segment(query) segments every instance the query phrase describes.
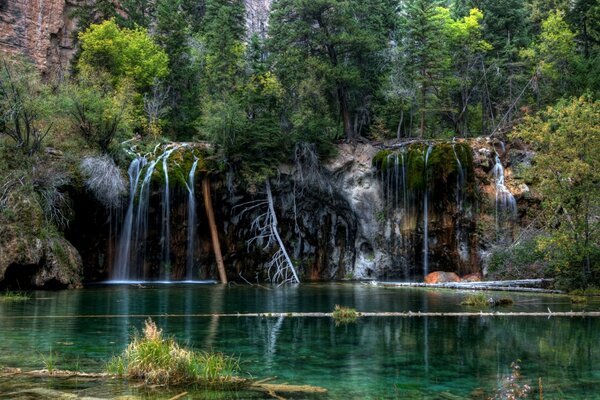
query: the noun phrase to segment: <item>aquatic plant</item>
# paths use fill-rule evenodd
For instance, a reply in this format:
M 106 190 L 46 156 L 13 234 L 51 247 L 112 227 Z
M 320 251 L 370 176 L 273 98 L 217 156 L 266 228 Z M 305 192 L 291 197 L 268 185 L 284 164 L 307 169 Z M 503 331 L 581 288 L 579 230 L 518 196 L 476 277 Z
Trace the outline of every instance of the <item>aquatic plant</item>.
M 466 306 L 489 307 L 491 298 L 489 298 L 486 294 L 482 292 L 477 292 L 479 293 L 472 294 L 466 297 L 460 304 Z
M 20 302 L 29 300 L 31 298 L 28 294 L 21 292 L 15 292 L 7 291 L 3 293 L 0 293 L 0 302 Z
M 587 297 L 583 296 L 570 296 L 570 299 L 571 303 L 576 304 L 582 304 L 587 303 Z
M 56 369 L 56 358 L 55 353 L 51 352 L 47 355 L 43 355 L 42 353 L 42 360 L 44 367 L 48 372 L 48 374 L 53 374 L 53 373 Z
M 165 338 L 162 332 L 151 319 L 147 319 L 143 331 L 143 335 L 135 335 L 132 341 L 120 356 L 112 357 L 107 366 L 108 372 L 133 379 L 139 379 L 151 384 L 164 384 L 168 385 L 189 384 L 197 384 L 212 387 L 238 383 L 234 374 L 239 371 L 239 360 L 235 358 L 219 353 L 205 352 L 198 352 L 180 347 L 173 338 Z
M 484 292 L 480 292 L 467 296 L 460 304 L 465 306 L 484 307 L 507 306 L 513 304 L 513 300 L 507 297 L 503 297 L 498 299 L 494 299 L 493 297 L 488 297 Z
M 332 316 L 336 323 L 336 325 L 343 324 L 351 323 L 355 322 L 360 315 L 356 309 L 352 308 L 335 305 L 334 310 L 332 313 Z

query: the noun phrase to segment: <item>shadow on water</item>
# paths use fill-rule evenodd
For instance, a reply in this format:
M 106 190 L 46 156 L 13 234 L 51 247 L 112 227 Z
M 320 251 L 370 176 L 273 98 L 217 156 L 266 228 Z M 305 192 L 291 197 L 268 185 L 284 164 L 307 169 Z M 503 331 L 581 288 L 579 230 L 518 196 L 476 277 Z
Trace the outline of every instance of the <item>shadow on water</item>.
M 259 379 L 276 375 L 280 382 L 321 386 L 330 390 L 325 398 L 441 398 L 451 395 L 466 399 L 487 398 L 504 378 L 510 375 L 512 362 L 520 359 L 524 382 L 536 387 L 542 377 L 545 398 L 600 399 L 597 388 L 600 383 L 600 320 L 589 318 L 429 317 L 425 318 L 361 317 L 356 323 L 338 326 L 329 318 L 190 316 L 198 313 L 292 312 L 330 312 L 337 303 L 363 311 L 458 311 L 465 294 L 451 291 L 391 290 L 355 285 L 326 284 L 264 289 L 246 286 L 195 285 L 104 286 L 70 292 L 38 292 L 26 303 L 0 304 L 0 365 L 37 369 L 42 368 L 42 355 L 54 354 L 57 368 L 101 371 L 109 357 L 124 350 L 132 333 L 142 328 L 146 314 L 162 315 L 154 318 L 165 333 L 196 349 L 218 351 L 239 356 L 244 371 Z M 103 397 L 130 393 L 152 398 L 170 398 L 178 390 L 157 392 L 147 389 L 134 389 L 116 381 L 104 384 L 53 380 L 0 379 L 0 398 L 7 393 L 37 387 L 65 390 L 80 389 L 85 395 Z M 561 297 L 514 295 L 517 310 L 544 310 L 551 304 L 553 310 L 569 309 L 571 305 Z M 222 398 L 249 398 L 250 394 L 228 393 Z

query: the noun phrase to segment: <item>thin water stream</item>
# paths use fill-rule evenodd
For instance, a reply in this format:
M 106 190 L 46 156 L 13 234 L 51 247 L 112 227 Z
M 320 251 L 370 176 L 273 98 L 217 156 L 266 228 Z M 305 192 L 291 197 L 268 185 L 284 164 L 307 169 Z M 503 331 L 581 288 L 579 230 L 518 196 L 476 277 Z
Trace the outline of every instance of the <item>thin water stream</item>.
M 450 317 L 430 318 L 363 317 L 353 324 L 337 326 L 331 318 L 247 317 L 193 317 L 198 313 L 297 312 L 330 312 L 336 304 L 353 307 L 361 311 L 475 311 L 459 304 L 468 293 L 448 290 L 389 289 L 360 284 L 331 284 L 298 285 L 279 288 L 188 284 L 155 285 L 147 284 L 97 286 L 81 290 L 60 292 L 35 292 L 32 299 L 24 303 L 0 304 L 0 365 L 37 369 L 42 367 L 44 357 L 52 354 L 57 368 L 76 368 L 88 371 L 101 371 L 109 358 L 124 349 L 132 333 L 142 327 L 146 315 L 163 315 L 154 319 L 165 333 L 196 349 L 221 351 L 239 356 L 244 371 L 258 378 L 277 376 L 279 382 L 327 387 L 328 395 L 313 398 L 344 399 L 480 399 L 492 394 L 502 380 L 509 376 L 511 363 L 520 360 L 523 375 L 522 382 L 535 386 L 542 377 L 545 399 L 600 399 L 600 350 L 597 345 L 600 339 L 600 318 L 564 318 Z M 131 394 L 145 398 L 168 399 L 182 390 L 137 388 L 117 382 L 94 382 L 1 378 L 0 398 L 12 398 L 9 393 L 30 388 L 49 388 L 102 398 Z M 567 297 L 511 294 L 516 303 L 505 311 L 563 311 L 583 309 L 572 305 Z M 245 393 L 224 393 L 209 398 L 248 398 L 262 395 Z M 590 300 L 583 310 L 600 310 L 600 300 Z M 190 390 L 190 398 L 208 398 L 204 391 Z

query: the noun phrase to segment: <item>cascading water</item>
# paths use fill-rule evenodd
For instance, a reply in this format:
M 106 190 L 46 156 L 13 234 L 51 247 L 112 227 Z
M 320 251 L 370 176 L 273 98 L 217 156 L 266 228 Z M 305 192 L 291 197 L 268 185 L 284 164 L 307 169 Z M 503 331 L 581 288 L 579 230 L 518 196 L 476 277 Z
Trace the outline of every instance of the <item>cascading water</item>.
M 170 278 L 171 267 L 170 254 L 170 245 L 171 241 L 170 226 L 171 222 L 170 195 L 168 164 L 168 160 L 175 148 L 170 148 L 162 155 L 162 165 L 164 176 L 164 185 L 163 192 L 162 213 L 161 236 L 160 244 L 161 242 L 161 251 L 163 267 L 165 276 L 164 277 L 167 282 Z
M 113 278 L 117 280 L 123 280 L 128 279 L 131 254 L 132 235 L 134 208 L 134 201 L 139 181 L 142 171 L 145 166 L 147 161 L 145 157 L 138 157 L 131 162 L 128 172 L 130 183 L 130 199 L 119 242 L 117 256 L 113 273 Z
M 131 163 L 128 171 L 130 180 L 130 195 L 126 215 L 120 233 L 117 252 L 111 278 L 118 281 L 147 279 L 153 276 L 169 281 L 171 277 L 170 253 L 171 239 L 171 197 L 170 176 L 168 160 L 173 152 L 183 146 L 171 145 L 164 147 L 157 145 L 154 151 L 144 156 L 137 156 Z M 157 178 L 157 167 L 162 167 L 162 187 L 160 192 L 162 199 L 160 219 L 156 228 L 152 227 L 152 232 L 156 229 L 160 229 L 160 272 L 157 276 L 157 269 L 152 267 L 158 263 L 148 261 L 147 257 L 151 255 L 147 244 L 151 236 L 150 225 L 154 226 L 154 219 L 150 219 L 150 205 L 153 182 L 153 178 Z M 196 227 L 195 205 L 194 178 L 198 163 L 197 158 L 189 172 L 188 225 Z M 193 229 L 188 232 L 188 259 L 193 260 L 193 243 L 197 239 Z M 187 264 L 194 261 L 186 261 Z
M 428 148 L 424 157 L 424 189 L 423 212 L 423 275 L 427 277 L 429 270 L 429 237 L 428 210 L 429 206 L 428 171 L 428 162 L 433 146 L 430 144 Z
M 515 198 L 505 185 L 505 176 L 504 169 L 499 156 L 496 152 L 495 159 L 495 164 L 492 171 L 495 181 L 496 194 L 495 199 L 496 221 L 496 230 L 499 231 L 501 222 L 505 219 L 513 219 L 517 213 L 517 207 Z
M 187 244 L 186 253 L 187 251 L 186 260 L 186 278 L 191 281 L 193 278 L 194 256 L 194 248 L 196 228 L 196 212 L 195 189 L 195 175 L 199 159 L 196 158 L 189 173 L 187 185 L 188 193 L 187 216 Z
M 467 143 L 457 141 L 452 143 L 410 143 L 397 149 L 385 149 L 374 157 L 374 164 L 378 169 L 378 175 L 382 184 L 387 244 L 402 279 L 414 279 L 430 272 L 432 261 L 431 248 L 433 211 L 450 210 L 452 218 L 448 218 L 448 214 L 440 215 L 435 220 L 435 244 L 446 243 L 454 249 L 450 254 L 458 254 L 461 260 L 468 263 L 470 233 L 462 228 L 470 219 L 470 202 L 475 201 L 474 176 L 471 170 L 473 151 Z M 445 234 L 450 228 L 456 235 L 451 239 Z

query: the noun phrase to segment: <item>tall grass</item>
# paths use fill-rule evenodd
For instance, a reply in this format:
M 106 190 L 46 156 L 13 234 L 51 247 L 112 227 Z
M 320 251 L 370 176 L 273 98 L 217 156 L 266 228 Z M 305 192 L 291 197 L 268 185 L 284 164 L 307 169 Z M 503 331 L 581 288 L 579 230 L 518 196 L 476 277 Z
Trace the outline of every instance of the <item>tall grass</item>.
M 150 319 L 145 322 L 143 334 L 134 336 L 132 341 L 121 355 L 112 358 L 107 367 L 108 372 L 134 379 L 139 379 L 151 384 L 177 385 L 182 384 L 197 384 L 212 387 L 236 383 L 235 375 L 239 370 L 239 361 L 235 358 L 219 353 L 197 352 L 180 347 L 173 338 L 165 338 L 154 322 Z

